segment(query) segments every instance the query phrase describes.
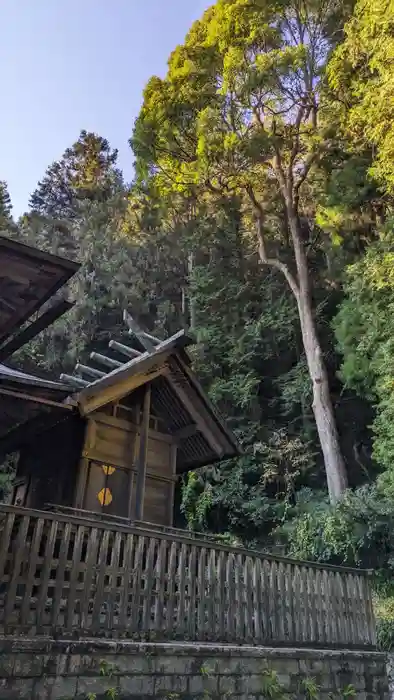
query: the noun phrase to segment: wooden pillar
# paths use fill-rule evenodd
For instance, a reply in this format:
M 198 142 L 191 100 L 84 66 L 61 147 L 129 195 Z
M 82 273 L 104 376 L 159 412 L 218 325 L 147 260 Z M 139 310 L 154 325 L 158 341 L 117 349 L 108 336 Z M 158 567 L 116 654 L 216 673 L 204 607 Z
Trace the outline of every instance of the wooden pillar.
M 150 407 L 151 399 L 151 389 L 150 384 L 146 385 L 143 408 L 142 420 L 140 426 L 140 431 L 139 448 L 137 462 L 137 469 L 133 519 L 138 521 L 143 520 L 144 508 L 145 484 L 147 461 L 147 457 L 149 433 Z

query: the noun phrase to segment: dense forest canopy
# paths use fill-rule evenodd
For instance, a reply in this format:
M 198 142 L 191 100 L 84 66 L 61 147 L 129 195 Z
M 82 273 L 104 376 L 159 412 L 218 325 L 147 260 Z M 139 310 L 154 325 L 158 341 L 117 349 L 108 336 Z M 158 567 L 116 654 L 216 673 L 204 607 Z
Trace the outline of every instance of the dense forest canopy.
M 375 568 L 380 591 L 388 600 L 394 565 L 394 332 L 393 118 L 394 3 L 370 0 L 354 3 L 336 0 L 217 0 L 170 56 L 165 78 L 152 77 L 145 89 L 141 111 L 129 136 L 135 164 L 134 183 L 126 184 L 117 163 L 117 153 L 104 137 L 85 131 L 46 172 L 31 197 L 28 212 L 15 221 L 6 183 L 0 181 L 0 219 L 2 232 L 46 250 L 79 260 L 83 266 L 68 290 L 77 305 L 13 359 L 30 370 L 38 366 L 56 376 L 93 350 L 106 346 L 109 337 L 123 337 L 122 310 L 130 307 L 143 326 L 164 338 L 184 326 L 194 338 L 193 362 L 203 384 L 246 448 L 241 458 L 188 475 L 179 494 L 178 524 L 214 531 L 255 546 L 282 550 L 299 557 Z M 391 627 L 383 626 L 383 637 L 388 645 Z M 5 470 L 0 483 L 2 489 L 9 476 Z

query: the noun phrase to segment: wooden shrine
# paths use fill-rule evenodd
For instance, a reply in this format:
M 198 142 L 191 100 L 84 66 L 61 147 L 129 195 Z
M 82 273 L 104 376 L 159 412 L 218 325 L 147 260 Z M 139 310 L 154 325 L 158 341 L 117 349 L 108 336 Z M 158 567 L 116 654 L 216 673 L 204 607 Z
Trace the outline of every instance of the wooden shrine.
M 232 457 L 239 453 L 239 445 L 206 396 L 191 368 L 191 361 L 186 349 L 190 342 L 183 331 L 162 342 L 139 329 L 126 313 L 132 343 L 128 345 L 114 341 L 110 342 L 111 355 L 92 353 L 91 360 L 96 366 L 77 365 L 74 376 L 62 375 L 57 391 L 64 392 L 64 385 L 74 386 L 74 390 L 57 410 L 55 424 L 28 437 L 19 433 L 15 443 L 20 453 L 13 501 L 28 508 L 64 507 L 134 521 L 144 521 L 167 526 L 172 526 L 175 483 L 180 474 L 216 461 Z

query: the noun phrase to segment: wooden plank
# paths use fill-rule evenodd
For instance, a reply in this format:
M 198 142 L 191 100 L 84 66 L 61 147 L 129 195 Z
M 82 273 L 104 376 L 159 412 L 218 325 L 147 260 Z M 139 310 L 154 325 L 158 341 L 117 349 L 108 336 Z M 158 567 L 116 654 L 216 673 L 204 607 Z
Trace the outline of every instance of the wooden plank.
M 301 621 L 301 583 L 300 579 L 301 575 L 299 566 L 295 564 L 294 571 L 294 576 L 293 580 L 294 586 L 294 606 L 293 604 L 294 612 L 294 642 L 301 642 L 302 638 Z
M 234 611 L 235 615 L 236 629 L 236 637 L 238 641 L 244 640 L 245 636 L 244 627 L 244 621 L 245 617 L 244 612 L 244 596 L 243 573 L 243 559 L 242 555 L 236 555 L 235 560 L 235 590 L 236 602 Z
M 52 521 L 49 534 L 46 545 L 42 572 L 41 570 L 40 583 L 40 588 L 37 605 L 37 628 L 40 629 L 45 625 L 45 621 L 44 617 L 48 594 L 48 588 L 52 566 L 53 566 L 53 555 L 58 529 L 58 521 Z M 48 527 L 49 523 L 45 525 Z M 51 602 L 53 603 L 53 597 Z
M 97 560 L 99 540 L 99 534 L 97 528 L 92 528 L 88 535 L 86 557 L 86 567 L 84 575 L 84 584 L 83 595 L 81 598 L 81 615 L 80 624 L 82 630 L 87 630 L 89 627 L 89 608 L 94 597 L 93 587 L 97 566 Z
M 119 624 L 119 614 L 118 612 L 117 623 L 115 623 L 115 612 L 117 608 L 119 611 L 120 595 L 121 586 L 118 580 L 122 573 L 120 567 L 121 546 L 124 535 L 118 532 L 114 535 L 114 540 L 112 544 L 111 559 L 109 574 L 109 591 L 107 599 L 108 621 L 108 628 L 113 631 Z
M 205 640 L 205 608 L 206 598 L 205 594 L 206 576 L 206 548 L 202 547 L 199 551 L 198 560 L 197 595 L 197 636 L 199 640 Z
M 319 644 L 324 644 L 326 640 L 325 628 L 324 609 L 323 585 L 322 578 L 322 571 L 316 571 L 315 579 L 316 591 L 317 624 L 318 640 L 317 640 Z
M 279 562 L 278 567 L 277 573 L 278 591 L 278 601 L 277 605 L 278 613 L 278 640 L 283 642 L 286 638 L 286 626 L 285 628 L 287 611 L 286 608 L 287 604 L 287 600 L 285 584 L 285 570 L 283 562 Z
M 144 585 L 143 592 L 144 599 L 143 600 L 142 623 L 142 628 L 143 632 L 148 633 L 151 628 L 152 604 L 152 594 L 154 578 L 154 561 L 155 549 L 157 545 L 157 540 L 153 538 L 150 538 L 146 560 L 146 565 L 143 574 Z
M 295 639 L 295 630 L 294 607 L 294 567 L 290 564 L 286 564 L 285 585 L 285 593 L 288 602 L 286 614 L 286 635 L 287 639 L 291 644 Z M 309 596 L 309 590 L 308 593 Z
M 216 570 L 215 551 L 211 549 L 207 555 L 206 578 L 206 592 L 205 596 L 206 602 L 205 608 L 206 612 L 206 619 L 205 630 L 206 638 L 214 640 L 215 638 L 216 624 L 215 608 L 216 586 Z
M 354 582 L 354 594 L 353 601 L 355 621 L 356 633 L 356 640 L 355 640 L 357 644 L 365 644 L 364 637 L 365 624 L 364 619 L 364 606 L 360 588 L 360 576 L 355 575 L 353 580 Z
M 15 554 L 13 558 L 11 577 L 7 587 L 4 612 L 4 624 L 6 625 L 11 622 L 11 618 L 16 602 L 16 595 L 18 583 L 20 583 L 21 567 L 26 555 L 26 540 L 30 522 L 30 516 L 24 516 L 19 524 L 19 529 L 16 541 Z
M 226 558 L 224 552 L 219 552 L 218 557 L 217 571 L 218 589 L 217 589 L 219 597 L 216 602 L 216 613 L 218 620 L 218 641 L 226 641 L 226 611 L 228 607 L 228 598 L 226 586 Z
M 143 520 L 144 507 L 145 484 L 147 461 L 148 442 L 150 409 L 151 399 L 151 389 L 150 384 L 146 385 L 143 407 L 143 416 L 140 431 L 140 436 L 139 451 L 137 463 L 137 476 L 134 511 L 134 520 Z
M 197 638 L 196 615 L 196 585 L 197 549 L 194 543 L 190 548 L 189 566 L 187 579 L 188 585 L 188 595 L 189 599 L 188 612 L 188 636 L 190 640 L 194 640 Z
M 316 589 L 315 570 L 308 568 L 307 572 L 306 591 L 308 603 L 308 620 L 309 618 L 308 632 L 310 640 L 316 642 L 318 641 L 318 626 L 316 602 Z M 294 634 L 292 638 L 296 638 Z
M 157 561 L 156 560 L 155 576 L 156 588 L 154 612 L 154 629 L 158 632 L 162 631 L 164 624 L 164 601 L 165 595 L 166 573 L 167 541 L 164 539 L 159 542 Z M 183 547 L 187 545 L 182 545 Z
M 15 514 L 11 512 L 12 513 L 7 513 L 2 524 L 0 544 L 0 582 L 2 582 L 6 568 L 8 558 L 11 553 L 11 537 L 13 530 L 15 518 Z
M 140 627 L 141 592 L 141 581 L 143 561 L 146 539 L 145 537 L 138 537 L 137 542 L 137 547 L 135 553 L 135 557 L 133 569 L 132 602 L 131 611 L 131 632 L 137 632 Z
M 29 554 L 28 567 L 25 590 L 22 603 L 21 612 L 21 625 L 27 625 L 30 621 L 31 601 L 36 574 L 36 570 L 38 561 L 39 549 L 41 544 L 44 524 L 44 518 L 40 518 L 35 521 L 32 543 Z
M 322 574 L 322 589 L 323 593 L 322 598 L 323 621 L 324 627 L 325 641 L 327 644 L 332 643 L 333 639 L 332 626 L 331 627 L 332 607 L 330 596 L 328 578 L 328 572 L 325 570 Z
M 133 553 L 135 541 L 135 535 L 126 535 L 124 554 L 124 572 L 122 596 L 120 607 L 120 618 L 119 625 L 122 630 L 124 630 L 128 627 L 129 617 L 128 613 L 129 601 L 129 596 L 132 572 L 133 558 Z
M 363 580 L 364 598 L 366 605 L 367 629 L 367 643 L 375 647 L 377 643 L 376 634 L 376 624 L 373 606 L 371 585 L 370 578 L 364 575 Z
M 134 465 L 136 464 L 140 440 L 139 432 L 132 432 L 128 437 L 129 444 L 131 445 L 130 454 L 131 467 L 134 469 Z M 128 514 L 128 518 L 131 520 L 133 517 L 133 508 L 134 490 L 136 483 L 136 478 L 133 472 L 130 470 L 129 493 Z M 139 420 L 140 414 L 140 404 L 138 404 L 137 409 L 137 415 Z
M 108 530 L 104 530 L 101 540 L 99 550 L 99 554 L 97 574 L 97 581 L 93 607 L 92 620 L 92 630 L 98 632 L 103 626 L 101 622 L 102 607 L 105 601 L 104 596 L 105 578 L 107 574 L 107 558 L 111 532 Z
M 186 609 L 185 605 L 186 593 L 186 573 L 187 551 L 187 545 L 183 544 L 182 543 L 179 558 L 177 577 L 178 593 L 176 625 L 176 633 L 178 639 L 185 633 L 185 627 Z
M 245 603 L 245 638 L 248 643 L 253 643 L 254 637 L 254 616 L 255 594 L 253 574 L 252 560 L 251 557 L 246 557 L 244 564 L 244 581 Z
M 235 556 L 231 553 L 227 555 L 226 570 L 226 583 L 228 598 L 227 614 L 226 617 L 227 641 L 234 641 L 236 638 L 236 621 L 237 607 L 235 583 Z
M 252 576 L 254 595 L 254 607 L 253 616 L 254 620 L 253 639 L 255 644 L 262 642 L 264 638 L 263 634 L 262 615 L 263 594 L 262 593 L 262 568 L 260 559 L 256 558 L 253 562 L 252 567 Z
M 175 542 L 172 542 L 170 550 L 168 569 L 167 597 L 166 606 L 166 626 L 167 636 L 171 638 L 174 625 L 175 594 L 176 561 L 179 544 Z
M 353 583 L 352 574 L 344 575 L 344 593 L 345 607 L 347 612 L 348 624 L 348 637 L 347 641 L 355 639 L 356 635 L 356 630 L 355 625 L 353 603 L 352 599 L 353 593 Z
M 173 518 L 175 495 L 175 481 L 177 477 L 177 461 L 178 447 L 176 444 L 172 444 L 170 451 L 170 467 L 171 473 L 173 480 L 170 484 L 169 490 L 168 513 L 168 523 L 171 527 L 173 523 Z
M 346 602 L 346 592 L 345 588 L 344 577 L 337 571 L 337 582 L 339 597 L 340 609 L 341 631 L 341 635 L 339 641 L 340 644 L 345 644 L 350 637 L 350 630 L 348 614 L 348 610 Z
M 63 530 L 62 535 L 58 562 L 56 570 L 56 574 L 54 596 L 52 603 L 51 618 L 51 625 L 52 629 L 59 628 L 61 627 L 59 616 L 65 580 L 65 573 L 67 562 L 68 552 L 71 534 L 73 527 L 72 523 L 66 523 Z
M 85 535 L 85 526 L 79 526 L 76 533 L 70 576 L 70 584 L 67 597 L 66 629 L 71 632 L 77 622 L 77 607 L 78 609 L 77 588 L 79 579 L 81 559 L 82 546 Z
M 261 615 L 262 633 L 266 644 L 272 639 L 271 631 L 270 608 L 270 592 L 269 588 L 270 576 L 270 562 L 265 559 L 262 562 L 262 596 Z
M 278 639 L 278 597 L 277 574 L 277 566 L 278 566 L 276 562 L 271 562 L 270 565 L 269 596 L 269 616 L 271 624 L 271 629 L 272 639 L 274 640 Z

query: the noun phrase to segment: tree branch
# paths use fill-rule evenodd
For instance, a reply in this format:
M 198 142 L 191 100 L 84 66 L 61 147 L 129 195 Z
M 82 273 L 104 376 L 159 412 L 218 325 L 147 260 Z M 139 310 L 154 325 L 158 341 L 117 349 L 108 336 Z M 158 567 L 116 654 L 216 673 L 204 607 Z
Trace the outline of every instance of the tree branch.
M 305 160 L 304 165 L 301 172 L 299 176 L 294 184 L 293 191 L 295 208 L 298 208 L 299 195 L 299 191 L 301 186 L 307 178 L 310 171 L 314 163 L 318 161 L 322 154 L 330 144 L 330 140 L 325 140 L 327 141 L 322 142 L 318 150 L 310 153 Z
M 288 168 L 288 179 L 291 184 L 293 183 L 293 168 L 295 160 L 299 152 L 300 142 L 300 129 L 302 121 L 304 116 L 305 110 L 305 104 L 300 104 L 295 122 L 295 135 L 293 145 L 290 156 Z
M 248 185 L 247 192 L 257 213 L 257 223 L 256 230 L 258 242 L 258 249 L 260 260 L 263 264 L 279 270 L 284 276 L 287 281 L 294 296 L 298 303 L 299 297 L 299 288 L 296 279 L 292 274 L 288 266 L 276 257 L 269 257 L 267 253 L 263 227 L 264 215 L 263 209 L 260 203 L 256 198 L 252 187 Z

